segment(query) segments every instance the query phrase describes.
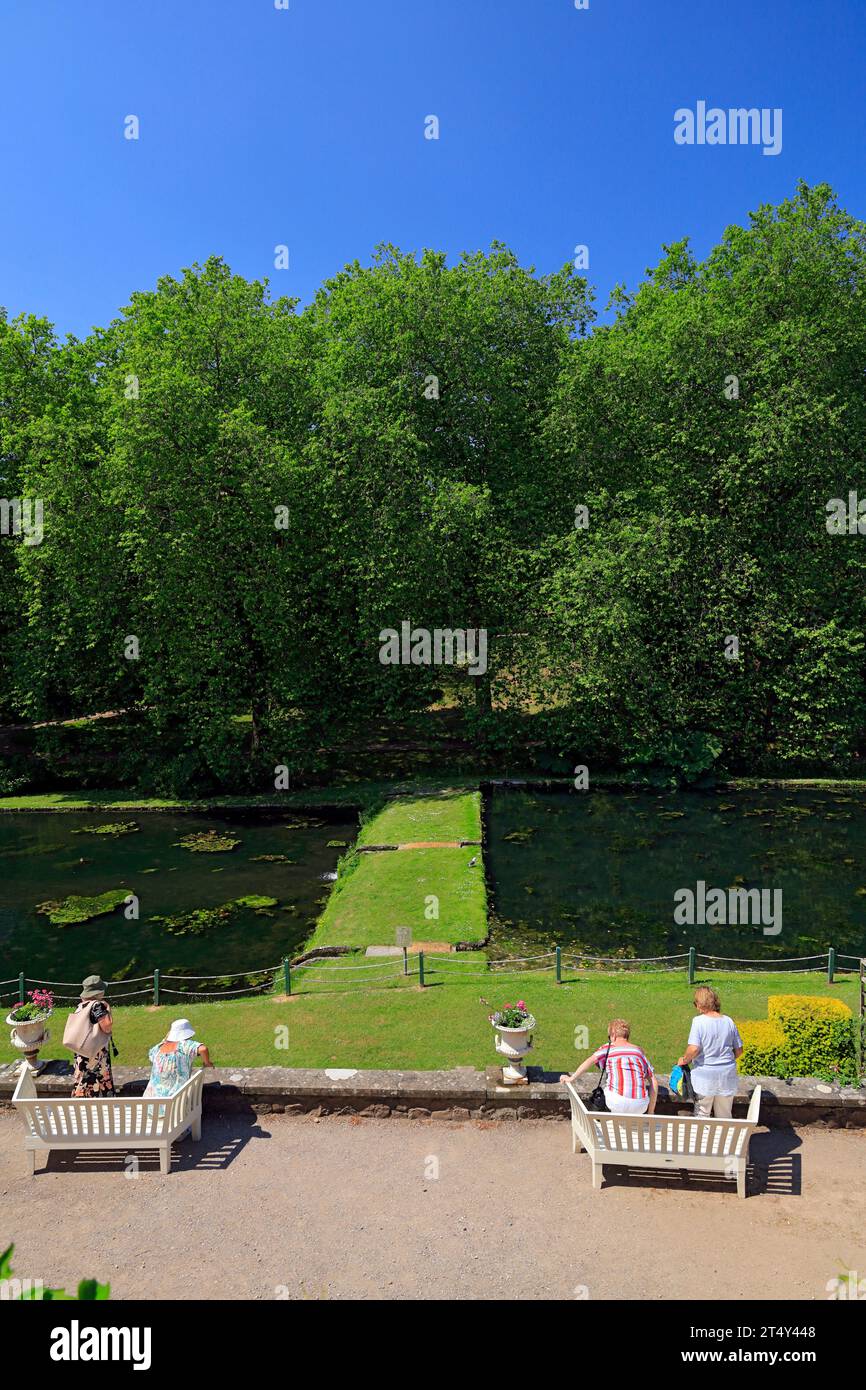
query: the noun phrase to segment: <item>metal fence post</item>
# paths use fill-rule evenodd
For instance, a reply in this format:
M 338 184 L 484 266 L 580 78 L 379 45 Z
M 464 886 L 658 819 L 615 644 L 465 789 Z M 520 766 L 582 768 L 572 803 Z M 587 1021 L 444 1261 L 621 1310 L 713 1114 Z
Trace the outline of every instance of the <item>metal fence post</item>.
M 283 958 L 284 982 L 284 988 L 286 995 L 291 995 L 291 970 L 289 958 L 287 956 Z
M 558 944 L 555 948 L 555 978 L 557 984 L 561 984 L 561 948 Z
M 24 972 L 19 972 L 19 1002 L 24 1004 L 25 998 L 25 977 Z
M 424 980 L 424 953 L 422 949 L 418 954 L 419 968 L 419 984 L 420 988 L 424 988 L 425 981 Z
M 688 961 L 688 981 L 691 986 L 695 983 L 696 953 L 696 948 L 693 946 L 689 948 Z
M 159 1006 L 159 995 L 160 973 L 158 968 L 153 971 L 153 1002 L 155 1006 Z
M 827 979 L 830 984 L 834 983 L 834 976 L 836 965 L 836 952 L 834 947 L 829 947 L 828 954 Z

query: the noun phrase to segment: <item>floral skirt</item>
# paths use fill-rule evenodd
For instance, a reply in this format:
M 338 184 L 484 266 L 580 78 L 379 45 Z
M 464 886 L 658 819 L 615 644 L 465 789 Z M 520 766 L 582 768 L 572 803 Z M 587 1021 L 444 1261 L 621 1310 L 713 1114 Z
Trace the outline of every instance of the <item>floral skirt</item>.
M 101 1050 L 91 1058 L 76 1055 L 74 1064 L 72 1097 L 114 1096 L 115 1090 L 110 1059 L 109 1048 Z

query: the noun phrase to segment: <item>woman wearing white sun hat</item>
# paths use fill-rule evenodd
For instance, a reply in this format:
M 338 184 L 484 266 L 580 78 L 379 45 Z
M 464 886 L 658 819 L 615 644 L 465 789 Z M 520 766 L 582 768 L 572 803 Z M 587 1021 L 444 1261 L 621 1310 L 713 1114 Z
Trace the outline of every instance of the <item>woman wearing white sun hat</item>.
M 206 1046 L 197 1042 L 194 1036 L 195 1030 L 187 1019 L 178 1019 L 173 1022 L 165 1039 L 150 1049 L 151 1075 L 144 1097 L 167 1098 L 174 1094 L 190 1077 L 195 1060 L 199 1056 L 204 1067 L 213 1066 Z

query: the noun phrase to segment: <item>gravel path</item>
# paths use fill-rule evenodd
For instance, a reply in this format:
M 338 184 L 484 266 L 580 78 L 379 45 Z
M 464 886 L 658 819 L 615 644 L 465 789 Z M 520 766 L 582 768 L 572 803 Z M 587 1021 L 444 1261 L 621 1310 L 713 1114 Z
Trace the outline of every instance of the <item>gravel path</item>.
M 569 1126 L 556 1122 L 452 1122 L 271 1116 L 205 1117 L 202 1143 L 176 1145 L 172 1174 L 161 1180 L 155 1154 L 142 1154 L 138 1176 L 125 1176 L 123 1155 L 53 1154 L 34 1178 L 26 1177 L 20 1120 L 6 1112 L 0 1118 L 0 1242 L 15 1241 L 15 1274 L 71 1287 L 84 1275 L 110 1280 L 116 1298 L 369 1299 L 719 1298 L 825 1299 L 827 1282 L 846 1268 L 866 1277 L 866 1132 L 816 1129 L 759 1132 L 753 1141 L 749 1199 L 744 1202 L 716 1179 L 605 1170 L 606 1188 L 592 1192 L 587 1155 L 571 1156 Z

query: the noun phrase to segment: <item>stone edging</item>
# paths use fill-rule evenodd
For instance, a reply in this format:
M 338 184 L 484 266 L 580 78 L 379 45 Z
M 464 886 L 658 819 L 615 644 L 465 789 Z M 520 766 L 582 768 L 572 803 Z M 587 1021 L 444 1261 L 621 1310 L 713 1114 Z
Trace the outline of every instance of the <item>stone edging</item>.
M 205 1074 L 204 1110 L 211 1113 L 277 1113 L 455 1120 L 565 1119 L 569 1112 L 567 1093 L 555 1075 L 530 1066 L 530 1085 L 508 1089 L 497 1085 L 499 1069 L 492 1066 L 484 1072 L 468 1066 L 447 1071 L 257 1068 L 218 1068 Z M 743 1117 L 755 1084 L 763 1086 L 761 1121 L 767 1127 L 821 1123 L 844 1128 L 866 1128 L 866 1088 L 842 1087 L 810 1079 L 782 1080 L 772 1077 L 742 1078 L 734 1110 L 735 1117 Z M 53 1060 L 36 1079 L 38 1093 L 47 1097 L 68 1095 L 71 1088 L 70 1064 Z M 148 1076 L 146 1069 L 118 1067 L 113 1070 L 119 1090 L 126 1095 L 141 1094 Z M 0 1108 L 8 1109 L 20 1064 L 16 1062 L 0 1067 Z M 688 1105 L 670 1095 L 666 1077 L 660 1076 L 659 1114 L 688 1113 Z M 585 1075 L 577 1083 L 580 1093 L 589 1095 L 595 1079 Z

